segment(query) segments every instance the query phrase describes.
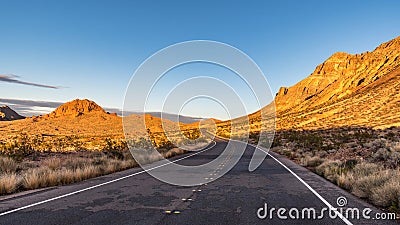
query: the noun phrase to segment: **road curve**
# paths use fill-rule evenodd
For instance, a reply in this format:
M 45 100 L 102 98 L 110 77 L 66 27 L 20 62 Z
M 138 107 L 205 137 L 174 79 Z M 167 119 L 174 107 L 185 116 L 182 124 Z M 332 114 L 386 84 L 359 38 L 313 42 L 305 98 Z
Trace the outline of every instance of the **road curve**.
M 271 208 L 286 208 L 286 214 L 281 214 L 288 216 L 287 210 L 294 208 L 300 212 L 304 208 L 314 208 L 319 216 L 322 209 L 327 207 L 321 198 L 329 202 L 332 206 L 337 207 L 337 197 L 346 197 L 347 203 L 346 208 L 357 208 L 361 211 L 366 208 L 372 209 L 368 216 L 374 217 L 381 211 L 349 194 L 315 174 L 283 157 L 273 153 L 265 159 L 259 168 L 252 172 L 248 172 L 248 166 L 255 148 L 248 145 L 244 154 L 235 166 L 226 174 L 220 178 L 207 184 L 193 187 L 182 187 L 164 183 L 152 177 L 140 168 L 136 168 L 88 180 L 75 184 L 20 193 L 0 198 L 0 225 L 29 225 L 52 224 L 57 225 L 70 224 L 79 225 L 102 224 L 112 225 L 127 224 L 346 224 L 345 220 L 336 217 L 332 219 L 326 211 L 323 219 L 307 219 L 279 219 L 277 212 L 267 214 L 266 218 L 260 219 L 257 215 L 257 211 L 261 217 L 267 204 L 268 213 Z M 184 165 L 198 165 L 206 163 L 218 157 L 228 144 L 220 139 L 213 148 L 190 157 L 187 155 L 179 156 L 173 159 L 185 158 L 176 163 Z M 395 221 L 370 219 L 348 219 L 347 224 L 397 224 Z M 293 174 L 289 170 L 294 173 L 320 195 L 319 198 Z M 232 154 L 228 154 L 224 160 L 226 164 L 233 159 Z M 213 179 L 212 173 L 203 179 Z M 124 178 L 114 182 L 109 182 L 120 178 Z M 235 149 L 227 149 L 234 153 Z M 213 170 L 218 172 L 218 167 Z

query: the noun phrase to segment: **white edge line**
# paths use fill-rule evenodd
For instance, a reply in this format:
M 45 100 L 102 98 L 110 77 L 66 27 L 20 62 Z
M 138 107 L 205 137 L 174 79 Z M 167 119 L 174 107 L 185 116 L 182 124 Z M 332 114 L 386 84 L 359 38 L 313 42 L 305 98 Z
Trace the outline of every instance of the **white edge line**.
M 352 225 L 352 223 L 346 218 L 335 208 L 325 199 L 316 191 L 308 184 L 301 178 L 289 168 L 276 158 L 269 153 L 269 150 L 265 150 L 260 147 L 254 145 L 249 143 L 246 143 L 246 144 L 251 146 L 255 148 L 255 150 L 259 149 L 268 155 L 282 166 L 288 171 L 303 184 L 317 197 L 331 210 L 335 212 L 338 217 L 345 223 L 348 225 Z M 224 140 L 231 140 L 223 137 L 215 136 L 217 137 Z M 237 140 L 232 140 L 235 141 L 245 143 L 245 142 Z
M 109 181 L 92 186 L 79 190 L 62 195 L 45 200 L 34 203 L 21 207 L 1 213 L 0 212 L 0 216 L 3 216 L 9 214 L 29 208 L 49 202 L 63 198 L 76 194 L 83 192 L 112 183 L 143 173 L 147 171 L 149 171 L 165 166 L 169 164 L 174 163 L 193 156 L 199 154 L 212 148 L 217 144 L 214 140 L 214 145 L 207 148 L 197 152 L 181 158 L 171 161 L 168 162 L 164 164 L 160 165 L 147 169 L 131 174 L 122 177 Z
M 334 211 L 339 218 L 348 225 L 352 225 L 352 223 L 338 211 L 338 209 L 334 207 L 325 199 L 316 191 L 307 183 L 283 163 L 273 156 L 267 151 L 266 151 L 263 149 L 252 144 L 248 144 L 255 148 L 255 150 L 258 149 L 262 151 L 268 155 L 277 162 L 288 171 L 296 178 L 302 183 L 317 197 L 331 210 Z

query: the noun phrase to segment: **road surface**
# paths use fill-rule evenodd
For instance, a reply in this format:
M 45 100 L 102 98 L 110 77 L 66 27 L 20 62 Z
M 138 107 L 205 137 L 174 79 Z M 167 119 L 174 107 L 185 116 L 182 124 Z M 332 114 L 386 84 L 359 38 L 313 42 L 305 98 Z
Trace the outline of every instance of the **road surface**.
M 392 220 L 380 220 L 372 219 L 376 214 L 382 212 L 368 204 L 358 199 L 302 167 L 281 156 L 273 153 L 265 159 L 259 168 L 252 172 L 248 172 L 248 166 L 255 148 L 248 145 L 244 154 L 235 166 L 226 174 L 220 178 L 207 184 L 193 187 L 184 187 L 167 184 L 154 178 L 140 168 L 136 168 L 70 185 L 25 192 L 0 198 L 0 225 L 29 225 L 52 224 L 57 225 L 70 224 L 79 225 L 102 224 L 106 225 L 135 224 L 267 224 L 397 224 Z M 304 208 L 314 208 L 319 216 L 322 208 L 327 208 L 327 204 L 337 208 L 337 197 L 346 197 L 347 203 L 344 207 L 359 209 L 360 213 L 366 208 L 371 208 L 372 212 L 368 213 L 371 219 L 352 219 L 330 218 L 329 213 L 325 211 L 324 218 L 318 219 L 309 218 L 301 219 L 301 213 Z M 183 159 L 177 163 L 184 165 L 198 165 L 206 163 L 218 157 L 226 146 L 226 142 L 218 140 L 214 146 L 205 151 L 193 156 L 186 155 L 178 156 L 174 160 Z M 277 213 L 278 207 L 287 209 L 281 216 L 287 215 L 288 219 L 280 219 Z M 292 216 L 296 217 L 296 210 L 300 212 L 299 219 L 290 218 L 288 212 L 292 208 Z M 227 163 L 234 158 L 229 153 L 223 161 Z M 272 207 L 277 209 L 271 213 L 265 214 L 265 205 L 268 213 Z M 213 174 L 203 179 L 211 179 Z M 263 220 L 258 217 L 267 216 Z

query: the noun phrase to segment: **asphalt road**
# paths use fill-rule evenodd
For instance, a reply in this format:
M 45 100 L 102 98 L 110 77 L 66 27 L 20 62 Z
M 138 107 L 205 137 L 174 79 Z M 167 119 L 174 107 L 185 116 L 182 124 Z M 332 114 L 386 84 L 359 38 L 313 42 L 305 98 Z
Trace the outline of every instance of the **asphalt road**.
M 301 219 L 302 208 L 312 208 L 316 210 L 317 216 L 321 216 L 321 210 L 329 205 L 337 208 L 337 198 L 341 196 L 347 198 L 347 205 L 343 208 L 357 208 L 361 213 L 366 208 L 373 209 L 369 214 L 371 219 L 355 219 L 349 218 L 348 224 L 398 224 L 394 221 L 372 219 L 381 211 L 351 195 L 304 168 L 299 166 L 283 157 L 273 153 L 265 159 L 259 168 L 252 172 L 248 172 L 248 166 L 254 150 L 253 146 L 247 146 L 245 153 L 234 167 L 222 177 L 209 183 L 192 187 L 184 187 L 167 184 L 154 178 L 140 168 L 136 168 L 66 186 L 56 187 L 22 193 L 0 198 L 0 225 L 29 225 L 52 224 L 56 225 L 71 224 L 81 225 L 100 224 L 114 225 L 125 224 L 346 224 L 346 220 L 330 218 L 328 211 L 324 211 L 324 218 L 310 219 L 305 212 L 306 219 Z M 194 156 L 183 155 L 173 159 L 187 157 L 176 163 L 184 165 L 200 165 L 211 161 L 219 156 L 226 146 L 226 142 L 218 141 L 215 146 Z M 235 148 L 225 156 L 224 163 L 220 164 L 208 175 L 203 178 L 209 180 L 220 171 L 234 159 Z M 286 212 L 280 211 L 282 216 L 289 216 L 288 210 L 292 210 L 292 216 L 296 216 L 296 210 L 299 211 L 299 219 L 278 219 L 278 208 L 285 208 Z M 257 215 L 257 211 L 262 217 L 265 213 L 265 203 L 269 212 L 273 207 L 277 210 L 267 214 L 265 219 L 260 219 Z M 302 179 L 309 187 L 298 179 Z

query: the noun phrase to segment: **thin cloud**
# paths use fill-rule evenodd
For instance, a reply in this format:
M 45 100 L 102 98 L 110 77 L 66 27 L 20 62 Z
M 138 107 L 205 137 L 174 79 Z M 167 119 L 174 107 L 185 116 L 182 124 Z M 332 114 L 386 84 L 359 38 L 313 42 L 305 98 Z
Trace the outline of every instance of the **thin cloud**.
M 34 107 L 43 107 L 52 108 L 56 108 L 62 104 L 64 103 L 62 102 L 44 101 L 29 100 L 19 99 L 14 99 L 0 98 L 0 103 L 5 104 L 9 104 L 25 106 Z
M 4 104 L 4 105 L 8 105 L 14 110 L 21 115 L 26 116 L 41 115 L 49 113 L 59 106 L 65 103 L 64 102 L 46 101 L 31 100 L 21 99 L 16 99 L 0 98 L 0 106 Z M 202 118 L 187 116 L 179 115 L 179 121 L 185 123 L 191 123 L 196 122 L 202 119 Z M 170 113 L 163 113 L 163 118 L 178 122 L 177 121 L 177 115 Z M 104 110 L 108 112 L 114 112 L 121 116 L 122 114 L 122 110 L 117 108 L 113 108 L 105 107 Z M 124 115 L 138 114 L 137 115 L 143 114 L 143 112 L 125 111 Z M 161 117 L 161 112 L 145 112 L 152 115 L 156 117 Z
M 22 115 L 27 116 L 37 115 L 45 113 L 49 113 L 59 106 L 65 103 L 64 102 L 46 101 L 31 100 L 21 99 L 16 99 L 0 98 L 0 106 L 3 105 L 7 105 L 12 106 L 13 109 Z M 103 109 L 109 112 L 115 112 L 119 115 L 122 115 L 122 110 L 115 108 L 105 108 Z
M 62 102 L 40 101 L 31 100 L 17 99 L 10 99 L 0 98 L 0 105 L 7 105 L 9 106 L 19 114 L 25 116 L 29 116 L 46 114 L 49 113 L 62 104 L 64 104 Z
M 14 83 L 26 85 L 38 87 L 49 88 L 54 89 L 58 89 L 63 88 L 60 86 L 55 86 L 42 84 L 29 82 L 23 81 L 17 78 L 21 78 L 19 76 L 11 74 L 0 74 L 0 81 L 3 82 Z

